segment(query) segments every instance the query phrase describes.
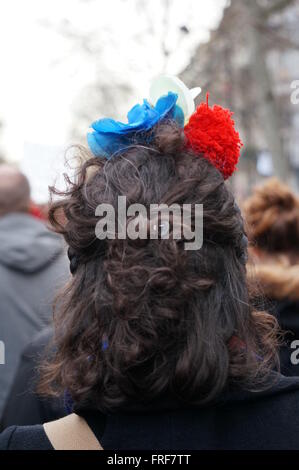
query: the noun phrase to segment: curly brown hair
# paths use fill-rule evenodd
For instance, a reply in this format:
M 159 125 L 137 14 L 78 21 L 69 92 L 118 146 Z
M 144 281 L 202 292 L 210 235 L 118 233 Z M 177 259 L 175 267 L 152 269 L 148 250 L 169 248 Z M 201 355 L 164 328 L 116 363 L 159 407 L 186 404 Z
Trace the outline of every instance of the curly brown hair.
M 134 402 L 148 402 L 167 393 L 188 404 L 203 404 L 211 401 L 221 393 L 227 385 L 233 383 L 252 388 L 260 387 L 277 359 L 275 319 L 267 314 L 254 312 L 249 303 L 244 260 L 244 229 L 241 214 L 221 174 L 204 158 L 186 149 L 183 132 L 171 121 L 155 128 L 148 147 L 133 146 L 110 160 L 91 157 L 87 151 L 81 149 L 85 157 L 74 181 L 68 180 L 68 190 L 60 192 L 52 188 L 53 193 L 63 197 L 51 205 L 50 219 L 56 231 L 62 234 L 76 256 L 78 262 L 73 276 L 60 297 L 55 318 L 56 327 L 55 342 L 57 350 L 51 363 L 47 364 L 42 386 L 43 391 L 59 394 L 67 389 L 76 404 L 89 404 L 102 411 L 110 411 Z M 186 251 L 181 240 L 168 239 L 146 240 L 98 240 L 95 235 L 96 218 L 95 209 L 101 203 L 110 203 L 116 210 L 119 195 L 127 197 L 127 204 L 140 203 L 147 207 L 152 203 L 203 204 L 203 227 L 204 243 L 199 251 Z

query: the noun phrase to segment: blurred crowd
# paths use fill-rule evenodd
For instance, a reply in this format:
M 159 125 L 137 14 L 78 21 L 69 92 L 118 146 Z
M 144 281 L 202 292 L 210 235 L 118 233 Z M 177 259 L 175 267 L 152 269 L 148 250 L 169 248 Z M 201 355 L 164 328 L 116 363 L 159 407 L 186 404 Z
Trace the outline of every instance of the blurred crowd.
M 0 166 L 0 296 L 1 300 L 0 315 L 0 338 L 4 347 L 4 356 L 1 367 L 0 380 L 0 415 L 5 425 L 5 418 L 10 422 L 22 422 L 27 405 L 25 397 L 35 395 L 33 380 L 35 365 L 31 364 L 26 374 L 26 348 L 34 336 L 49 326 L 52 320 L 52 306 L 58 290 L 67 280 L 68 272 L 64 246 L 62 239 L 47 228 L 47 211 L 45 207 L 39 207 L 32 202 L 30 195 L 30 187 L 28 179 L 15 167 L 4 164 Z M 28 410 L 27 422 L 40 418 L 32 413 L 32 409 Z M 14 392 L 14 380 L 21 380 L 19 389 Z

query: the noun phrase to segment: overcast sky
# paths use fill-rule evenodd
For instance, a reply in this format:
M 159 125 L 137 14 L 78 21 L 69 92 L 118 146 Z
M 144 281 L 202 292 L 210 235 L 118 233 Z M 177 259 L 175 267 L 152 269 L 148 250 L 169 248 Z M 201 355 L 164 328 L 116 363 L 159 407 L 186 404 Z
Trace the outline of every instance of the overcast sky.
M 103 70 L 112 75 L 119 74 L 133 86 L 136 100 L 140 100 L 145 97 L 151 78 L 163 71 L 164 64 L 161 52 L 161 39 L 165 26 L 168 21 L 166 44 L 171 53 L 166 68 L 167 73 L 177 74 L 187 64 L 191 54 L 198 43 L 207 40 L 210 29 L 217 26 L 226 0 L 170 0 L 170 18 L 163 18 L 162 0 L 146 0 L 147 16 L 140 0 L 0 0 L 0 53 L 1 63 L 0 86 L 0 120 L 5 123 L 0 144 L 5 153 L 6 158 L 17 161 L 22 160 L 24 153 L 24 143 L 63 146 L 68 145 L 73 103 L 79 95 L 81 89 L 94 80 L 99 67 L 95 67 L 92 56 L 87 57 L 73 41 L 64 37 L 57 29 L 66 21 L 71 29 L 83 34 L 90 35 L 91 40 L 101 44 L 102 52 Z M 186 24 L 191 32 L 188 36 L 179 36 L 179 28 Z M 98 110 L 98 116 L 105 114 L 105 110 Z M 145 28 L 152 31 L 143 34 Z

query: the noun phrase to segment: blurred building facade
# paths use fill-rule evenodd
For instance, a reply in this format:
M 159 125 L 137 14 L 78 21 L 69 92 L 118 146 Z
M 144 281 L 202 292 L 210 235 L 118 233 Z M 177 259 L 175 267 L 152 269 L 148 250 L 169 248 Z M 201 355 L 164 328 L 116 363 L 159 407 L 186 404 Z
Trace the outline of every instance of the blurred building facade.
M 282 1 L 232 0 L 225 10 L 220 26 L 211 33 L 209 42 L 199 45 L 188 67 L 182 72 L 181 77 L 190 87 L 200 85 L 205 92 L 210 91 L 210 104 L 218 103 L 233 110 L 235 119 L 245 144 L 237 173 L 233 183 L 240 197 L 245 197 L 256 182 L 266 176 L 273 174 L 289 181 L 294 187 L 299 188 L 299 105 L 291 103 L 292 83 L 299 78 L 299 1 Z

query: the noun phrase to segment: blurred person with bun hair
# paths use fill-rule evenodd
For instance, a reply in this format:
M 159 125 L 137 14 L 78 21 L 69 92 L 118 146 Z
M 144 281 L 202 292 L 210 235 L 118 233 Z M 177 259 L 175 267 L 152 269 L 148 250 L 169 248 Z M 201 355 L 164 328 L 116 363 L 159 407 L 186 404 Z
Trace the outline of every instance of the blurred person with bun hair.
M 281 348 L 281 363 L 282 371 L 289 375 L 299 375 L 299 369 L 294 349 L 297 344 L 293 342 L 299 339 L 299 200 L 289 187 L 275 178 L 268 180 L 262 185 L 255 188 L 252 195 L 244 202 L 244 211 L 250 243 L 250 262 L 248 266 L 248 278 L 260 293 L 252 292 L 256 298 L 265 296 L 267 309 L 276 315 L 282 329 L 288 332 L 285 338 L 287 346 Z M 289 347 L 293 344 L 293 348 Z

